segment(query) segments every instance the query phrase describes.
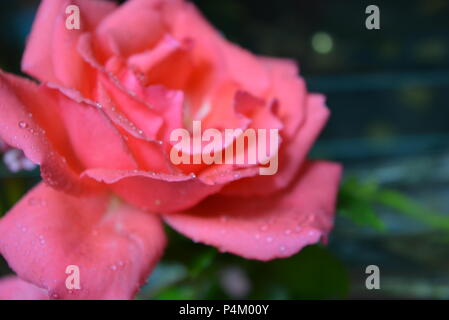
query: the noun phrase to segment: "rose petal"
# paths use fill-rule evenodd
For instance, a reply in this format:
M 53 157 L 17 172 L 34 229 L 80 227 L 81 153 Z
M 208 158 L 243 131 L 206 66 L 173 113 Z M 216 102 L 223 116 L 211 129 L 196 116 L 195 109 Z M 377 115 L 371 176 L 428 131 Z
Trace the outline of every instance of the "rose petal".
M 59 111 L 71 145 L 84 167 L 91 168 L 136 169 L 137 165 L 122 136 L 102 109 L 91 103 L 86 100 L 76 101 L 63 94 L 59 94 Z
M 305 120 L 307 110 L 306 106 L 308 97 L 305 82 L 298 74 L 298 69 L 295 62 L 286 59 L 268 58 L 264 57 L 259 59 L 265 66 L 270 74 L 271 84 L 270 89 L 265 98 L 269 100 L 274 99 L 278 101 L 279 108 L 278 112 L 280 117 L 284 124 L 284 135 L 290 138 L 294 136 L 299 128 Z
M 189 50 L 191 46 L 187 43 L 181 42 L 169 35 L 165 35 L 154 48 L 133 55 L 128 58 L 128 63 L 132 69 L 136 69 L 143 74 L 145 84 L 161 84 L 171 88 L 182 88 L 185 84 L 188 76 L 192 68 L 192 63 Z
M 78 39 L 81 34 L 92 29 L 107 15 L 112 12 L 116 5 L 111 2 L 96 0 L 68 0 L 64 1 L 44 0 L 40 6 L 29 37 L 22 61 L 22 70 L 42 81 L 49 81 L 59 83 L 67 86 L 74 87 L 83 92 L 89 84 L 85 75 L 86 70 L 86 66 L 83 61 L 76 53 L 76 47 Z M 67 7 L 72 4 L 79 6 L 80 10 L 80 30 L 70 30 L 66 28 L 65 23 L 68 16 L 65 11 Z
M 51 298 L 56 299 L 131 299 L 144 282 L 161 255 L 165 244 L 165 238 L 162 225 L 157 216 L 141 211 L 107 195 L 99 194 L 79 198 L 58 192 L 47 186 L 40 184 L 25 196 L 0 222 L 0 251 L 14 271 L 22 278 L 48 291 Z M 67 273 L 67 266 L 77 266 L 79 270 L 80 289 L 66 286 L 67 277 L 74 274 L 72 269 Z
M 156 43 L 161 37 L 165 30 L 161 17 L 157 7 L 157 1 L 128 1 L 121 6 L 101 22 L 96 31 L 98 41 L 100 42 L 107 53 L 118 55 L 127 56 L 133 53 L 144 51 Z
M 223 40 L 220 44 L 221 49 L 224 53 L 224 62 L 226 65 L 231 78 L 235 81 L 246 91 L 256 96 L 262 96 L 269 86 L 269 75 L 264 66 L 260 63 L 259 59 L 248 51 L 232 43 Z
M 223 188 L 222 193 L 228 195 L 244 196 L 263 195 L 268 195 L 289 185 L 301 166 L 307 154 L 327 121 L 329 115 L 329 111 L 325 105 L 324 96 L 320 95 L 312 94 L 308 96 L 306 119 L 304 124 L 296 134 L 293 140 L 283 142 L 283 147 L 280 148 L 279 159 L 279 171 L 273 175 L 257 176 L 236 181 Z
M 10 146 L 23 150 L 27 158 L 33 162 L 41 165 L 41 174 L 45 181 L 56 188 L 68 191 L 79 192 L 81 188 L 79 178 L 77 173 L 81 166 L 70 145 L 69 140 L 64 127 L 55 93 L 45 87 L 39 86 L 28 80 L 6 73 L 0 72 L 0 95 L 1 99 L 0 108 L 0 137 Z
M 9 276 L 0 278 L 0 300 L 48 300 L 48 295 L 46 290 L 39 288 L 34 285 L 22 280 L 15 276 Z
M 170 212 L 187 209 L 195 205 L 208 196 L 216 193 L 224 186 L 220 185 L 210 185 L 192 175 L 174 175 L 134 170 L 135 171 L 128 171 L 97 169 L 92 169 L 84 172 L 83 176 L 92 178 L 97 181 L 109 184 L 111 189 L 127 201 L 140 208 L 155 212 Z
M 290 256 L 301 250 L 304 246 L 318 242 L 321 237 L 326 236 L 332 227 L 335 208 L 335 203 L 340 177 L 341 169 L 339 165 L 333 163 L 319 162 L 313 162 L 305 165 L 303 171 L 298 177 L 295 185 L 279 194 L 268 197 L 241 198 L 237 197 L 214 196 L 209 198 L 194 208 L 185 212 L 164 215 L 165 221 L 176 230 L 194 240 L 217 247 L 222 251 L 230 252 L 249 259 L 266 260 Z
M 145 134 L 145 136 L 151 139 L 156 139 L 159 131 L 162 125 L 163 120 L 150 105 L 151 102 L 141 100 L 134 96 L 133 92 L 129 91 L 127 92 L 119 88 L 121 84 L 117 83 L 110 78 L 105 76 L 104 74 L 100 74 L 99 78 L 101 79 L 99 86 L 99 97 L 96 99 L 101 102 L 106 108 L 109 104 L 110 106 L 109 110 L 116 110 L 108 113 L 108 114 L 112 120 L 122 126 L 120 123 L 125 121 L 136 131 L 137 135 Z

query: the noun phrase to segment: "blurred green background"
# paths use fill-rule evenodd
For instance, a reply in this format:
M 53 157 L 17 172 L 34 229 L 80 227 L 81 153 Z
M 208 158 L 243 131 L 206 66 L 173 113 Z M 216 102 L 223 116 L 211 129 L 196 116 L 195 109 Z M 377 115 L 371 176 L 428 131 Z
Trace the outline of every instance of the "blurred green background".
M 245 260 L 190 241 L 170 230 L 170 244 L 165 256 L 140 294 L 139 299 L 184 299 L 243 298 L 276 299 L 330 298 L 416 298 L 449 299 L 449 108 L 448 104 L 449 78 L 449 0 L 376 1 L 226 0 L 219 1 L 199 0 L 194 1 L 210 21 L 229 39 L 258 54 L 285 57 L 296 59 L 311 91 L 325 93 L 332 113 L 329 123 L 312 152 L 312 157 L 341 161 L 345 167 L 345 178 L 340 194 L 335 228 L 326 247 L 319 245 L 308 247 L 292 258 L 264 263 Z M 0 3 L 0 68 L 19 74 L 21 55 L 39 0 L 7 0 Z M 39 178 L 39 171 L 12 174 L 0 163 L 0 211 L 4 214 Z M 365 29 L 365 9 L 371 3 L 380 7 L 381 30 Z M 381 290 L 365 289 L 365 267 L 373 264 L 380 267 Z M 0 261 L 0 274 L 10 273 L 4 261 Z

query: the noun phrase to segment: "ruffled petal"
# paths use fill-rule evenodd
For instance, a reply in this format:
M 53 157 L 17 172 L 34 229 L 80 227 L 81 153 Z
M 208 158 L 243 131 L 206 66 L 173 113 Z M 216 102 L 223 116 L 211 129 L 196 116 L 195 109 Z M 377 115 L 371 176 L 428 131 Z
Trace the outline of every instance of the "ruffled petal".
M 96 31 L 97 39 L 101 44 L 104 50 L 107 55 L 114 55 L 127 56 L 133 53 L 140 52 L 150 48 L 161 38 L 165 31 L 165 28 L 157 4 L 158 1 L 128 1 L 122 5 L 105 19 L 101 22 Z
M 266 95 L 266 99 L 276 99 L 278 103 L 278 113 L 281 120 L 284 124 L 283 132 L 286 137 L 290 138 L 294 137 L 300 127 L 306 119 L 307 113 L 307 107 L 308 95 L 304 79 L 298 75 L 298 68 L 294 62 L 286 59 L 268 58 L 264 57 L 259 59 L 267 69 L 270 75 L 271 84 L 270 89 Z
M 144 282 L 161 256 L 166 242 L 162 224 L 157 216 L 137 209 L 105 194 L 93 194 L 88 197 L 74 197 L 57 191 L 41 183 L 27 194 L 0 222 L 0 252 L 19 277 L 48 291 L 50 298 L 57 299 L 131 299 Z
M 68 90 L 60 89 L 60 91 L 54 90 L 58 101 L 58 110 L 71 146 L 84 168 L 98 168 L 133 169 L 138 167 L 123 137 L 107 115 L 107 111 L 100 106 L 89 100 L 71 94 Z
M 195 205 L 208 196 L 216 193 L 224 186 L 218 184 L 212 185 L 207 183 L 193 175 L 177 175 L 149 172 L 134 170 L 133 171 L 96 169 L 91 169 L 83 173 L 84 176 L 109 185 L 111 189 L 124 199 L 137 207 L 154 212 L 172 212 L 187 209 Z
M 308 96 L 307 105 L 306 120 L 292 140 L 283 141 L 283 146 L 281 146 L 279 154 L 279 169 L 277 173 L 272 175 L 257 176 L 236 181 L 223 188 L 222 193 L 228 195 L 244 196 L 267 195 L 287 187 L 292 181 L 305 160 L 310 149 L 327 121 L 329 115 L 329 111 L 325 105 L 324 95 L 312 94 Z
M 86 76 L 86 72 L 89 72 L 88 67 L 77 53 L 76 48 L 79 37 L 82 33 L 94 29 L 99 22 L 106 16 L 113 11 L 116 6 L 113 2 L 98 0 L 66 0 L 62 1 L 48 0 L 43 0 L 40 6 L 29 37 L 22 61 L 22 70 L 42 81 L 49 81 L 58 83 L 69 87 L 76 88 L 83 92 L 91 85 L 89 81 L 85 81 L 91 77 Z M 65 11 L 68 6 L 73 4 L 79 6 L 80 10 L 80 19 L 81 21 L 79 30 L 71 30 L 67 29 L 65 24 L 68 16 Z
M 214 246 L 225 252 L 230 252 L 249 259 L 268 260 L 275 258 L 288 257 L 300 251 L 304 246 L 318 242 L 321 238 L 326 236 L 332 227 L 335 208 L 335 202 L 342 168 L 337 164 L 325 162 L 312 162 L 305 165 L 301 174 L 297 178 L 295 185 L 281 193 L 267 197 L 259 197 L 247 198 L 215 196 L 209 198 L 194 208 L 184 212 L 164 215 L 165 221 L 176 230 L 194 240 Z
M 62 121 L 57 99 L 53 92 L 47 88 L 37 85 L 33 82 L 7 73 L 0 72 L 0 95 L 1 99 L 0 106 L 0 138 L 13 147 L 23 150 L 28 159 L 37 164 L 41 164 L 41 173 L 44 180 L 49 184 L 59 189 L 69 191 L 79 191 L 81 187 L 77 173 L 80 168 L 80 164 L 71 147 Z

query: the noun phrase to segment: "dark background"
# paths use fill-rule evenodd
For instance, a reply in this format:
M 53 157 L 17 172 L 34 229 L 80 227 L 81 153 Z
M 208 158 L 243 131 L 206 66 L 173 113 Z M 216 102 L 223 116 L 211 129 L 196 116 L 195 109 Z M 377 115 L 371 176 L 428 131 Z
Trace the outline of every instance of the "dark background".
M 312 152 L 312 157 L 336 160 L 345 164 L 345 177 L 353 176 L 362 181 L 370 181 L 383 188 L 395 188 L 432 210 L 449 213 L 449 20 L 449 0 L 376 1 L 220 0 L 198 0 L 194 1 L 209 20 L 229 39 L 258 54 L 296 59 L 311 91 L 325 93 L 332 113 L 329 123 Z M 142 298 L 205 298 L 230 297 L 219 283 L 225 273 L 249 277 L 252 290 L 248 297 L 269 298 L 327 298 L 332 297 L 381 298 L 449 298 L 449 231 L 415 221 L 384 208 L 375 208 L 385 226 L 384 232 L 358 226 L 347 218 L 339 216 L 327 250 L 319 246 L 308 248 L 292 259 L 261 264 L 225 255 L 218 256 L 199 245 L 194 245 L 175 235 L 171 248 L 149 284 L 170 276 L 175 278 L 171 287 L 164 282 L 158 290 L 150 286 Z M 2 0 L 0 6 L 0 67 L 8 72 L 20 73 L 20 61 L 24 46 L 39 0 Z M 0 171 L 0 209 L 4 211 L 21 196 L 23 192 L 38 180 L 38 173 L 11 175 L 3 167 Z M 374 292 L 364 288 L 365 266 L 376 263 L 381 269 L 381 290 Z M 370 3 L 380 7 L 381 30 L 365 29 L 365 9 Z M 199 248 L 205 253 L 195 258 L 185 257 L 180 253 Z M 187 280 L 179 274 L 193 271 L 202 270 L 203 278 L 195 273 Z M 264 281 L 266 272 L 277 274 L 271 281 Z M 328 52 L 319 52 L 327 47 Z

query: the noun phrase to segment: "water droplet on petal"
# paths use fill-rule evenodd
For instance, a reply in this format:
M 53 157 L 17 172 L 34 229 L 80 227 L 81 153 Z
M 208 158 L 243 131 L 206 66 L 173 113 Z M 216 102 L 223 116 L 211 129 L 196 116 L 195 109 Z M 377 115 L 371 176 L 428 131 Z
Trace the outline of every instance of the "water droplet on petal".
M 28 126 L 28 124 L 26 122 L 22 121 L 21 120 L 18 124 L 19 127 L 23 129 L 27 128 Z

